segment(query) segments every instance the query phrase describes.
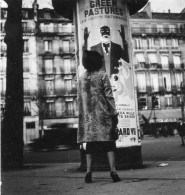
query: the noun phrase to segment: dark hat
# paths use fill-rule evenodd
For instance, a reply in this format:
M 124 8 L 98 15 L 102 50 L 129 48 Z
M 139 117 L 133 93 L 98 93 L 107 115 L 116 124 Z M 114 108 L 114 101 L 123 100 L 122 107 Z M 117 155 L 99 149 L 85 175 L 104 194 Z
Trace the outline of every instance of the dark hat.
M 100 54 L 96 51 L 92 51 L 84 50 L 83 53 L 83 64 L 84 68 L 88 69 L 89 70 L 96 70 L 101 68 L 103 64 L 102 60 L 103 58 L 101 54 Z

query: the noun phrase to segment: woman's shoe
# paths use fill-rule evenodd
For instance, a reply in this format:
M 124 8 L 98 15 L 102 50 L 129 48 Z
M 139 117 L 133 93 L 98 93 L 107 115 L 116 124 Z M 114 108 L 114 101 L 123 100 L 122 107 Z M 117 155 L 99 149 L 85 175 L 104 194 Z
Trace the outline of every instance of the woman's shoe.
M 110 175 L 114 183 L 117 182 L 121 181 L 121 180 L 116 172 L 112 171 L 111 170 Z
M 92 173 L 90 172 L 88 172 L 85 177 L 85 182 L 88 183 L 92 183 Z

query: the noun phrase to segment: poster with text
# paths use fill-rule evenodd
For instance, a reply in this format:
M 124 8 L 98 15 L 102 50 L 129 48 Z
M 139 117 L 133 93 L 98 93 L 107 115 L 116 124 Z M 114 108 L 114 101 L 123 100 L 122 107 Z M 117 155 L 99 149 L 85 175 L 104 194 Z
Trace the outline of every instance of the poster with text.
M 138 131 L 137 115 L 136 106 L 135 100 L 136 98 L 134 90 L 134 72 L 132 63 L 131 59 L 130 38 L 129 15 L 127 10 L 126 1 L 120 0 L 79 0 L 77 4 L 77 19 L 78 27 L 79 57 L 80 63 L 79 61 L 78 71 L 79 77 L 84 71 L 82 64 L 82 50 L 84 49 L 96 51 L 102 55 L 104 59 L 103 68 L 109 76 L 116 104 L 117 110 L 119 113 L 119 121 L 118 126 L 119 138 L 116 142 L 117 147 L 124 147 L 140 145 L 140 137 Z

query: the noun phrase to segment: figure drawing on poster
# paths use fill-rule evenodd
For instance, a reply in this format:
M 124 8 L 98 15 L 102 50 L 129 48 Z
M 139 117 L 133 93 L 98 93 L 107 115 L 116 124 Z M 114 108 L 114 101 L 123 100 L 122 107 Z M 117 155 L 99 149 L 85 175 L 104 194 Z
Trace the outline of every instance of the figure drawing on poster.
M 121 25 L 121 30 L 118 29 L 119 34 L 122 40 L 123 49 L 120 44 L 114 43 L 111 39 L 111 28 L 106 25 L 102 25 L 99 30 L 100 36 L 100 41 L 98 44 L 91 46 L 90 50 L 96 51 L 100 53 L 103 57 L 104 61 L 103 64 L 103 68 L 107 73 L 109 76 L 111 83 L 114 95 L 116 102 L 119 98 L 123 98 L 123 96 L 129 96 L 130 99 L 133 99 L 133 94 L 131 88 L 132 83 L 131 76 L 131 68 L 129 62 L 128 44 L 126 40 L 125 39 L 125 30 L 123 25 Z M 86 26 L 84 29 L 84 42 L 83 49 L 87 49 L 88 41 L 89 35 L 90 37 L 90 32 Z

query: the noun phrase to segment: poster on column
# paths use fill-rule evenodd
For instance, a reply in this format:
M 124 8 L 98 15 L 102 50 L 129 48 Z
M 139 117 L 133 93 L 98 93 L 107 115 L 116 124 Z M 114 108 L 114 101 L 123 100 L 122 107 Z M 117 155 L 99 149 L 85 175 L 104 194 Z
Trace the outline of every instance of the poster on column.
M 84 70 L 81 62 L 82 56 L 82 49 L 92 50 L 99 52 L 103 56 L 104 60 L 103 68 L 108 75 L 110 80 L 116 104 L 117 111 L 119 112 L 119 121 L 118 126 L 119 138 L 116 142 L 117 147 L 126 147 L 140 145 L 140 137 L 138 131 L 137 115 L 135 99 L 134 84 L 134 72 L 131 59 L 130 46 L 129 16 L 127 10 L 126 1 L 120 0 L 79 0 L 77 4 L 77 15 L 78 29 L 79 51 L 79 61 L 78 72 L 80 77 Z

